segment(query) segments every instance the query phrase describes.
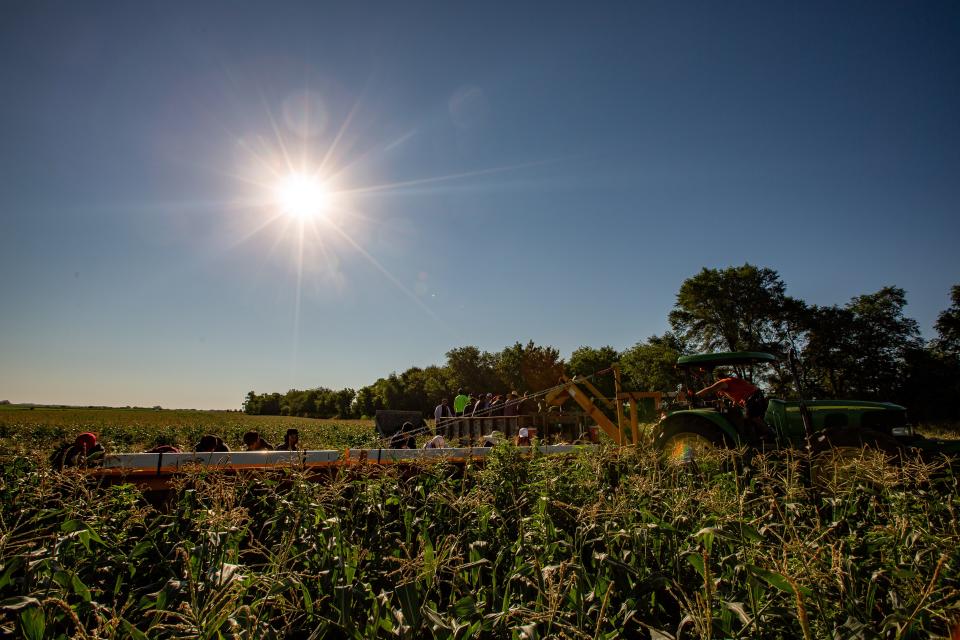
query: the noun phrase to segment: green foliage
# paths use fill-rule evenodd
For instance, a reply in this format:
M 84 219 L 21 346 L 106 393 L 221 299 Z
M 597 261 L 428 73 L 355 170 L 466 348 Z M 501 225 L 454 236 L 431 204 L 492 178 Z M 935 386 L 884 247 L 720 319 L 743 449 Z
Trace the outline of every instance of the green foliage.
M 757 457 L 749 469 L 694 473 L 663 466 L 655 457 L 633 450 L 590 451 L 568 456 L 527 456 L 507 444 L 494 448 L 485 467 L 458 471 L 441 463 L 423 464 L 413 473 L 395 469 L 359 470 L 316 482 L 293 470 L 241 477 L 198 472 L 182 476 L 176 491 L 159 511 L 130 486 L 91 487 L 79 473 L 53 474 L 20 457 L 5 462 L 0 477 L 0 625 L 21 637 L 180 638 L 260 637 L 437 638 L 525 637 L 612 638 L 648 637 L 652 631 L 683 638 L 943 637 L 960 611 L 960 536 L 956 515 L 960 500 L 950 467 L 912 463 L 894 471 L 875 458 L 848 470 L 841 482 L 824 483 L 815 492 L 800 482 L 799 459 L 790 454 Z
M 498 390 L 503 392 L 516 391 L 537 391 L 556 385 L 564 371 L 564 363 L 556 348 L 536 345 L 532 340 L 525 345 L 518 342 L 500 352 L 496 360 L 496 370 L 502 385 Z
M 675 334 L 695 351 L 775 351 L 788 335 L 792 326 L 797 324 L 802 315 L 803 303 L 785 295 L 786 288 L 776 271 L 748 264 L 724 269 L 704 269 L 682 283 L 674 309 L 669 313 L 669 320 Z
M 661 336 L 652 336 L 644 343 L 638 343 L 623 353 L 621 363 L 624 374 L 632 389 L 640 391 L 674 391 L 681 380 L 676 368 L 677 358 L 684 353 L 683 345 L 674 334 L 668 332 Z
M 955 361 L 960 360 L 960 284 L 953 286 L 951 290 L 951 306 L 939 314 L 935 326 L 937 336 L 933 343 L 934 349 L 940 354 Z
M 355 447 L 375 442 L 376 434 L 371 420 L 320 420 L 275 416 L 253 416 L 238 412 L 212 411 L 127 409 L 94 409 L 43 407 L 29 408 L 16 405 L 0 406 L 0 460 L 15 455 L 27 455 L 45 460 L 58 443 L 72 442 L 77 434 L 88 430 L 95 433 L 108 452 L 127 452 L 144 451 L 160 444 L 169 444 L 188 450 L 206 433 L 220 435 L 232 449 L 241 449 L 243 432 L 257 430 L 269 442 L 280 443 L 287 428 L 298 428 L 302 446 L 315 449 Z
M 496 353 L 483 352 L 472 346 L 458 348 L 447 352 L 447 362 L 445 366 L 412 367 L 400 374 L 394 373 L 358 390 L 351 408 L 352 416 L 373 415 L 380 409 L 409 410 L 431 415 L 441 399 L 445 397 L 452 401 L 458 387 L 475 394 L 490 392 L 501 395 L 513 390 L 534 392 L 555 384 L 563 371 L 563 361 L 555 348 L 537 345 L 531 341 L 524 345 L 519 342 Z
M 582 346 L 573 352 L 566 365 L 566 372 L 568 376 L 579 376 L 583 377 L 590 376 L 597 372 L 608 369 L 611 365 L 620 361 L 620 352 L 608 345 L 598 349 L 587 346 Z M 602 376 L 592 380 L 593 384 L 607 397 L 613 397 L 615 389 L 612 376 Z
M 815 397 L 880 399 L 900 402 L 911 408 L 913 419 L 953 420 L 960 416 L 960 405 L 942 402 L 942 398 L 960 395 L 960 284 L 952 288 L 952 306 L 940 314 L 936 326 L 938 337 L 926 345 L 920 338 L 917 323 L 905 315 L 906 299 L 904 290 L 889 286 L 871 294 L 854 297 L 846 306 L 810 306 L 786 295 L 786 287 L 775 270 L 746 264 L 722 269 L 704 269 L 683 282 L 668 320 L 674 329 L 620 352 L 610 346 L 577 348 L 565 364 L 556 348 L 519 342 L 493 354 L 471 345 L 448 350 L 444 366 L 413 367 L 400 374 L 393 373 L 357 390 L 290 390 L 286 394 L 249 392 L 244 403 L 244 412 L 255 415 L 283 415 L 329 418 L 372 416 L 380 409 L 414 410 L 429 416 L 442 397 L 452 398 L 459 387 L 471 393 L 537 392 L 554 386 L 561 374 L 588 376 L 619 361 L 627 388 L 645 391 L 673 391 L 680 382 L 675 366 L 677 356 L 690 352 L 752 350 L 784 355 L 791 344 L 800 347 L 805 363 L 803 386 Z M 770 394 L 777 397 L 793 397 L 797 391 L 790 371 L 779 361 L 768 371 L 757 372 Z M 596 376 L 592 381 L 606 397 L 614 395 L 613 376 Z
M 905 291 L 895 287 L 886 287 L 875 293 L 856 297 L 844 307 L 814 307 L 809 312 L 807 342 L 804 353 L 811 379 L 807 381 L 811 388 L 821 390 L 832 397 L 862 397 L 866 399 L 889 399 L 898 391 L 907 372 L 907 358 L 909 353 L 922 348 L 917 323 L 903 314 L 906 304 Z

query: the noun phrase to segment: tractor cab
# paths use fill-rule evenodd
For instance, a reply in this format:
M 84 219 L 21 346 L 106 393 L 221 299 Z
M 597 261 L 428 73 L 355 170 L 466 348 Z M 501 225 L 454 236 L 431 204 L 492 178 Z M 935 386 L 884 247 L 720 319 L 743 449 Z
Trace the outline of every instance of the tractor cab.
M 715 353 L 681 356 L 678 360 L 676 366 L 681 375 L 682 382 L 677 398 L 679 404 L 686 409 L 714 409 L 721 413 L 728 414 L 735 419 L 738 414 L 742 416 L 739 409 L 720 397 L 700 398 L 696 396 L 697 391 L 708 387 L 721 377 L 735 376 L 751 382 L 755 380 L 759 369 L 777 360 L 774 355 L 761 352 L 744 352 Z

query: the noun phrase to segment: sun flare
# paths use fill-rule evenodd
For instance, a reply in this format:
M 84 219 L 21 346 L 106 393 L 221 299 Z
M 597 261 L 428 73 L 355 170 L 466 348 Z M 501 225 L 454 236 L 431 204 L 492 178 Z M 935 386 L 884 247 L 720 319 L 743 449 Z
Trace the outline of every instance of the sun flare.
M 276 186 L 275 193 L 277 202 L 282 212 L 300 220 L 309 220 L 323 215 L 328 209 L 330 205 L 330 193 L 327 187 L 317 178 L 309 175 L 295 173 L 287 176 Z

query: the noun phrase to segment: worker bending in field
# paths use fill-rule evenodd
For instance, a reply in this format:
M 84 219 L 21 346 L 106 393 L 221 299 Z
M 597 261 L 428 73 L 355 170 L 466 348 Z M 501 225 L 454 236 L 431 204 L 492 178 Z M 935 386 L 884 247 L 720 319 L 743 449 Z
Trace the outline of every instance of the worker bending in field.
M 207 434 L 202 436 L 198 442 L 194 446 L 194 451 L 198 453 L 229 452 L 230 450 L 221 437 L 211 434 Z
M 275 448 L 266 441 L 255 431 L 249 431 L 244 434 L 243 439 L 247 451 L 271 451 Z
M 56 450 L 51 457 L 51 462 L 55 469 L 61 470 L 68 466 L 81 467 L 93 462 L 102 460 L 105 451 L 102 445 L 98 443 L 96 435 L 92 433 L 86 432 L 77 436 L 73 444 L 63 445 Z
M 748 438 L 753 441 L 769 439 L 772 435 L 764 420 L 768 402 L 762 390 L 748 381 L 735 377 L 724 377 L 707 387 L 697 392 L 696 396 L 701 397 L 713 394 L 726 398 L 735 405 L 743 408 L 745 414 L 744 429 Z
M 294 428 L 289 428 L 285 434 L 283 443 L 277 446 L 276 450 L 281 451 L 300 451 L 299 442 L 299 434 L 298 430 Z

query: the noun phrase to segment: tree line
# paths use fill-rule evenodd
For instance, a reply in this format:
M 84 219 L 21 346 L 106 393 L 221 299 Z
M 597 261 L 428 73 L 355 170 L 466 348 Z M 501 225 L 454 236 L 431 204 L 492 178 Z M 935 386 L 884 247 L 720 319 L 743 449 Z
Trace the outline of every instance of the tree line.
M 644 391 L 673 391 L 680 381 L 674 366 L 679 355 L 713 351 L 767 351 L 784 358 L 792 347 L 802 356 L 801 382 L 809 398 L 854 398 L 892 401 L 906 405 L 915 420 L 957 420 L 960 416 L 960 287 L 954 284 L 950 293 L 951 305 L 938 316 L 933 340 L 922 340 L 917 322 L 905 315 L 906 293 L 900 287 L 886 286 L 875 292 L 856 296 L 844 305 L 816 306 L 786 295 L 786 286 L 776 270 L 748 264 L 721 269 L 704 269 L 683 282 L 668 317 L 670 330 L 620 351 L 610 346 L 577 348 L 565 361 L 555 347 L 519 342 L 493 353 L 469 345 L 448 350 L 444 364 L 395 372 L 359 389 L 290 389 L 286 394 L 248 392 L 243 409 L 249 414 L 353 418 L 372 416 L 380 408 L 415 410 L 429 414 L 442 397 L 452 397 L 459 387 L 474 393 L 536 392 L 554 386 L 563 375 L 591 375 L 619 363 L 625 388 Z M 798 391 L 783 361 L 773 366 L 764 381 L 773 396 L 793 397 Z M 595 377 L 594 383 L 605 395 L 614 392 L 611 375 Z

